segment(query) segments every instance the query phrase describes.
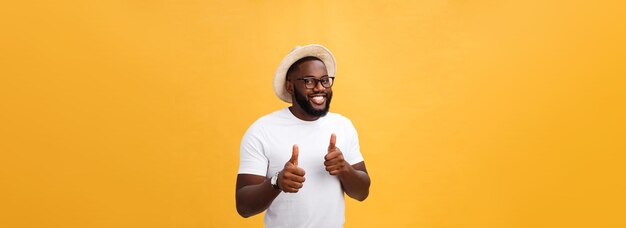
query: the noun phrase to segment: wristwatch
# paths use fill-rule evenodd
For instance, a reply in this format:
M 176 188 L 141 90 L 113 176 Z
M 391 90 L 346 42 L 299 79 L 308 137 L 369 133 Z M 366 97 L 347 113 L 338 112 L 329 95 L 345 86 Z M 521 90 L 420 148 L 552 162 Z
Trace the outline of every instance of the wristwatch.
M 278 182 L 277 182 L 279 174 L 281 173 L 279 172 L 277 172 L 273 177 L 272 175 L 270 182 L 273 188 L 276 189 L 280 189 L 279 185 L 278 187 Z

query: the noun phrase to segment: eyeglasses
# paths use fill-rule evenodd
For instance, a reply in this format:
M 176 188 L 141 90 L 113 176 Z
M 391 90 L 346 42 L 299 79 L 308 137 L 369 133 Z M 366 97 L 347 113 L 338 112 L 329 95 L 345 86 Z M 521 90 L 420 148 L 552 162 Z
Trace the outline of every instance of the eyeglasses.
M 300 80 L 304 81 L 304 84 L 306 88 L 311 89 L 315 88 L 319 82 L 325 88 L 331 88 L 334 82 L 334 78 L 336 77 L 322 77 L 321 79 L 317 79 L 313 77 L 308 77 L 304 78 L 298 78 L 295 80 Z

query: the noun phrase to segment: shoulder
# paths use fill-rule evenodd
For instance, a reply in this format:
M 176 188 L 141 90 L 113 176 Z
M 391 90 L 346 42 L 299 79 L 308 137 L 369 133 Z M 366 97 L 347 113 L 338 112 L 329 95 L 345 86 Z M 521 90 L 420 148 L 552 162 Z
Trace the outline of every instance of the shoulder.
M 248 129 L 249 133 L 251 131 L 261 131 L 279 123 L 283 122 L 286 118 L 285 119 L 284 109 L 281 109 L 265 115 L 259 118 L 254 122 L 252 123 Z
M 252 125 L 270 125 L 281 121 L 282 120 L 286 119 L 285 111 L 284 109 L 280 109 L 265 115 L 256 120 Z

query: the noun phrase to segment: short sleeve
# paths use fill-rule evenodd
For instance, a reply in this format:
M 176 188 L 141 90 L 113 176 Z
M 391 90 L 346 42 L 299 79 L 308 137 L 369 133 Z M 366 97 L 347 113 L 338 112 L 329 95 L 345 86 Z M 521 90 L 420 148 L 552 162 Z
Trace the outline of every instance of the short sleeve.
M 268 159 L 264 152 L 264 148 L 262 142 L 263 133 L 261 127 L 257 124 L 253 124 L 247 131 L 243 137 L 240 146 L 240 158 L 238 174 L 252 174 L 262 176 L 266 176 L 268 164 Z
M 351 165 L 364 161 L 364 159 L 361 153 L 360 148 L 358 136 L 358 134 L 355 128 L 352 123 L 349 119 L 346 119 L 346 131 L 349 137 L 348 144 L 348 149 L 346 153 L 344 153 L 344 156 L 347 162 Z

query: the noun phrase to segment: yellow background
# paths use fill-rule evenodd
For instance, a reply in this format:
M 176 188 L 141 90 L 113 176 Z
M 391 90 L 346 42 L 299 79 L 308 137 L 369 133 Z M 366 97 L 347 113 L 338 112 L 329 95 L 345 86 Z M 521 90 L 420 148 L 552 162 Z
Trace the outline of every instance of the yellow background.
M 262 227 L 262 214 L 245 220 L 236 214 L 234 199 L 239 143 L 247 127 L 260 116 L 287 106 L 274 96 L 271 82 L 276 65 L 295 45 L 322 43 L 334 52 L 338 65 L 332 110 L 351 118 L 359 131 L 362 151 L 372 178 L 371 196 L 362 203 L 347 199 L 346 227 L 626 227 L 625 138 L 626 17 L 624 3 L 613 1 L 196 1 L 95 0 L 89 1 L 4 1 L 0 8 L 0 227 Z

